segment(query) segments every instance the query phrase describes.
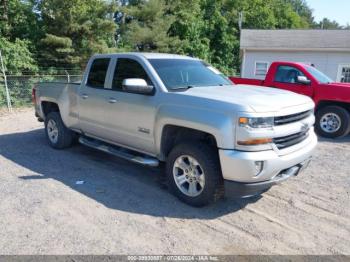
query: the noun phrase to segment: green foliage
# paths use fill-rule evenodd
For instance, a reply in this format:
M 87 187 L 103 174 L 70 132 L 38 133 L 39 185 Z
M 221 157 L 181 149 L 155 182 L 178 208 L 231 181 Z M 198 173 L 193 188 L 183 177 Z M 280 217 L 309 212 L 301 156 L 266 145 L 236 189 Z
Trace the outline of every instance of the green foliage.
M 148 1 L 143 1 L 135 2 L 131 5 L 127 7 L 124 6 L 118 9 L 119 13 L 123 15 L 123 19 L 119 24 L 119 32 L 122 36 L 119 46 L 130 50 L 143 51 L 150 51 L 167 52 L 178 53 L 182 51 L 179 48 L 180 40 L 176 37 L 168 34 L 170 27 L 175 20 L 174 16 L 168 13 L 169 8 L 163 0 L 152 0 Z M 136 19 L 129 19 L 132 17 Z
M 185 0 L 180 0 L 176 1 L 169 1 L 170 10 L 169 11 L 175 18 L 174 22 L 171 25 L 168 32 L 170 36 L 179 38 L 181 42 L 181 49 L 182 53 L 201 58 L 206 60 L 210 60 L 210 49 L 209 44 L 210 40 L 206 34 L 205 29 L 206 25 L 203 19 L 203 12 L 200 0 L 195 0 L 191 1 Z
M 29 49 L 30 41 L 17 39 L 12 42 L 0 36 L 0 49 L 2 53 L 5 67 L 6 71 L 6 75 L 11 75 L 32 74 L 37 72 L 38 68 L 36 62 L 33 57 Z M 32 83 L 28 78 L 26 81 L 11 81 L 11 77 L 8 77 L 8 85 L 11 99 L 14 106 L 21 106 L 30 103 Z M 4 80 L 2 75 L 0 75 L 0 107 L 6 106 L 6 100 Z
M 240 35 L 238 25 L 239 13 L 244 12 L 243 28 L 275 29 L 300 28 L 309 28 L 313 20 L 311 11 L 304 0 L 218 0 L 214 1 L 210 0 L 139 0 L 120 3 L 118 10 L 118 47 L 127 50 L 161 52 L 173 52 L 190 55 L 201 58 L 211 63 L 227 74 L 233 74 L 238 71 L 240 62 L 239 53 L 239 41 Z
M 335 21 L 331 21 L 330 19 L 326 18 L 323 19 L 323 20 L 318 23 L 317 22 L 315 26 L 316 28 L 325 29 L 343 29 L 344 27 L 339 25 L 339 23 Z
M 20 73 L 24 71 L 28 72 L 35 73 L 38 69 L 36 62 L 33 57 L 29 49 L 30 41 L 17 39 L 13 41 L 10 41 L 4 38 L 0 37 L 0 49 L 2 53 L 7 74 L 11 75 L 12 74 L 16 74 Z
M 0 11 L 0 27 L 1 47 L 7 60 L 7 66 L 11 72 L 31 71 L 37 72 L 37 64 L 46 71 L 55 72 L 55 68 L 83 68 L 91 55 L 95 53 L 102 53 L 132 51 L 165 52 L 191 55 L 206 60 L 228 75 L 239 71 L 240 63 L 239 43 L 240 31 L 238 27 L 239 13 L 243 13 L 243 28 L 252 29 L 322 28 L 327 29 L 346 28 L 333 21 L 325 19 L 319 23 L 314 22 L 312 11 L 305 0 L 152 0 L 1 0 Z
M 77 0 L 73 1 L 69 0 L 37 0 L 36 9 L 41 14 L 42 24 L 42 28 L 46 33 L 40 44 L 43 53 L 42 60 L 46 60 L 47 66 L 73 67 L 79 65 L 83 66 L 91 55 L 95 53 L 102 53 L 111 52 L 110 48 L 114 46 L 114 35 L 116 26 L 112 18 L 115 9 L 114 5 L 102 0 Z
M 31 41 L 35 41 L 39 39 L 42 34 L 39 27 L 40 21 L 37 16 L 33 11 L 33 3 L 28 0 L 3 0 L 3 12 L 2 19 L 0 22 L 0 36 L 5 37 L 13 41 L 17 38 L 24 39 Z
M 311 10 L 306 1 L 307 0 L 286 0 L 292 7 L 293 11 L 297 14 L 298 14 L 303 24 L 304 24 L 308 27 L 313 27 L 314 23 L 314 18 L 312 12 L 312 8 Z

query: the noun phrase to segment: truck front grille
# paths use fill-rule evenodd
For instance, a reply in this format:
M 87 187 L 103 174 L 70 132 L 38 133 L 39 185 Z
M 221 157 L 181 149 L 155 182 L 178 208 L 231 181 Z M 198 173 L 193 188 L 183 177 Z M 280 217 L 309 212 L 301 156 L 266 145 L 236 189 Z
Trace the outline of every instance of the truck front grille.
M 274 138 L 273 141 L 279 150 L 280 149 L 284 149 L 291 146 L 295 145 L 302 142 L 303 141 L 309 136 L 309 130 L 306 130 L 306 131 L 283 137 Z
M 297 122 L 306 118 L 310 116 L 313 112 L 313 110 L 308 110 L 310 111 L 307 111 L 295 114 L 284 116 L 276 117 L 274 118 L 274 122 L 275 126 L 277 126 L 287 124 Z

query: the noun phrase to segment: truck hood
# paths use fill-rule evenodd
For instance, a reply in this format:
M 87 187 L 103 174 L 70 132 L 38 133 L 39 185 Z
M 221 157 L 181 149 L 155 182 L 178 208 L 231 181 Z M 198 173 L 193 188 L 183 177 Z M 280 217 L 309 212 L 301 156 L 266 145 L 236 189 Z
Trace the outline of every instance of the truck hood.
M 246 108 L 249 107 L 252 111 L 261 113 L 266 112 L 276 112 L 289 107 L 312 103 L 312 100 L 308 97 L 291 92 L 273 88 L 253 86 L 251 85 L 232 85 L 228 86 L 202 87 L 194 87 L 181 94 L 198 97 L 239 105 Z

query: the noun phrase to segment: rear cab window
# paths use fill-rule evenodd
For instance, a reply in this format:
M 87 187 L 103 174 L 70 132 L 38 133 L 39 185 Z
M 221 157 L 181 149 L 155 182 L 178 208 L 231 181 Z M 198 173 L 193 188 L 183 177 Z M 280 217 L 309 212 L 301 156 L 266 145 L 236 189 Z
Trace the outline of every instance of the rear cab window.
M 106 80 L 108 68 L 111 60 L 110 58 L 96 58 L 92 63 L 90 69 L 89 76 L 88 74 L 87 84 L 89 87 L 96 88 L 104 88 Z

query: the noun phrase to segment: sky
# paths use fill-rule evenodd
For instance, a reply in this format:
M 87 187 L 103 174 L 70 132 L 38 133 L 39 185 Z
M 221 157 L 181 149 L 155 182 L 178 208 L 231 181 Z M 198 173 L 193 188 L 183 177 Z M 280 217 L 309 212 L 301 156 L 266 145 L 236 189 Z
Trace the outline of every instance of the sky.
M 320 21 L 321 20 L 325 17 L 329 18 L 331 20 L 335 20 L 341 25 L 345 25 L 350 24 L 350 0 L 306 0 L 309 5 L 314 11 L 314 16 L 316 21 Z

